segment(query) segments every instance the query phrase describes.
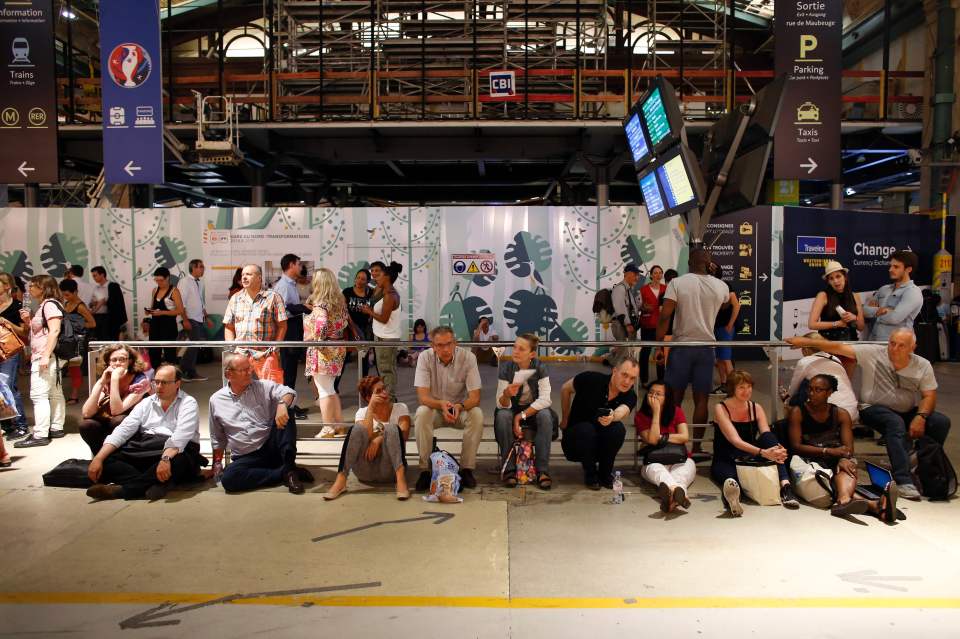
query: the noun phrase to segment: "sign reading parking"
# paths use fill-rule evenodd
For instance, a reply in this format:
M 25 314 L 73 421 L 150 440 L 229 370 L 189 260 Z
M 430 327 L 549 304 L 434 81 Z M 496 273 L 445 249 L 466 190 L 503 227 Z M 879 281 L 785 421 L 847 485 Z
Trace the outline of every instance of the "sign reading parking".
M 457 275 L 473 276 L 478 275 L 493 275 L 496 271 L 496 256 L 492 253 L 475 253 L 473 254 L 451 254 L 452 270 L 452 274 Z
M 16 184 L 25 183 L 52 183 L 58 181 L 57 121 L 52 0 L 0 0 L 0 75 L 0 149 L 0 183 Z
M 514 97 L 516 94 L 515 72 L 511 71 L 492 71 L 489 76 L 490 86 L 490 97 L 498 98 L 509 97 Z
M 113 183 L 158 184 L 164 181 L 164 158 L 159 6 L 157 0 L 100 0 L 100 22 L 104 165 L 106 182 Z
M 834 0 L 775 0 L 775 72 L 789 77 L 774 140 L 774 178 L 779 179 L 839 180 L 842 167 L 840 157 L 842 3 Z

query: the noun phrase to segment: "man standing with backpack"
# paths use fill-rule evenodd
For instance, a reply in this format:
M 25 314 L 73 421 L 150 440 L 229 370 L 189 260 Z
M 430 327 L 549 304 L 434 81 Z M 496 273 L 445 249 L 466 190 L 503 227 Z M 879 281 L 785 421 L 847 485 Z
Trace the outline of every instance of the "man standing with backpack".
M 634 288 L 640 276 L 640 270 L 635 264 L 628 264 L 623 270 L 623 280 L 612 287 L 611 292 L 613 311 L 613 318 L 610 326 L 614 339 L 618 341 L 635 341 L 640 322 L 641 306 Z

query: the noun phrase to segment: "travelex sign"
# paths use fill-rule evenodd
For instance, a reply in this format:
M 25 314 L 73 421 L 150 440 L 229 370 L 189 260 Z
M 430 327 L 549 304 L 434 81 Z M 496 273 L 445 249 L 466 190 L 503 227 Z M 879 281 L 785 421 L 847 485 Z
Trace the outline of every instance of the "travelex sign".
M 796 241 L 796 254 L 817 255 L 837 255 L 837 238 L 834 236 L 797 236 Z
M 52 1 L 48 0 L 0 0 L 0 150 L 0 183 L 52 183 L 58 181 L 57 116 Z
M 163 116 L 160 59 L 160 35 L 159 6 L 157 0 L 139 0 L 135 3 L 124 0 L 100 0 L 101 65 L 102 69 L 104 164 L 106 182 L 113 183 L 158 184 L 164 181 Z

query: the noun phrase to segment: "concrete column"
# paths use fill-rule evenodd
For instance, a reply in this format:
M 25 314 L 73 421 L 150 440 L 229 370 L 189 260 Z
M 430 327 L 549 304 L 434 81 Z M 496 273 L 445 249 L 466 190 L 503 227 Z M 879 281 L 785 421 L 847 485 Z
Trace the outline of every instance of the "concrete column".
M 839 209 L 843 208 L 843 202 L 844 186 L 840 183 L 833 183 L 831 186 L 831 208 L 835 209 Z

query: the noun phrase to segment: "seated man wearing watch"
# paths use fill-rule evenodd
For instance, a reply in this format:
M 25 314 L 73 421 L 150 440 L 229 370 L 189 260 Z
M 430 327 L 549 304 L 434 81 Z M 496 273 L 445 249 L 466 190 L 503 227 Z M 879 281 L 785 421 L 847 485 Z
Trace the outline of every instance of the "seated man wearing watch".
M 899 497 L 919 501 L 921 496 L 910 475 L 909 456 L 915 440 L 926 435 L 943 445 L 952 424 L 947 416 L 935 411 L 937 382 L 930 361 L 915 354 L 916 336 L 910 328 L 899 328 L 890 333 L 887 346 L 858 344 L 854 345 L 797 337 L 786 339 L 795 348 L 817 347 L 826 352 L 856 360 L 863 372 L 860 399 L 860 422 L 885 436 L 893 477 L 898 487 Z
M 162 499 L 165 495 L 170 484 L 199 477 L 201 461 L 199 442 L 199 416 L 197 400 L 180 390 L 182 375 L 179 369 L 169 364 L 163 364 L 156 371 L 154 382 L 155 394 L 139 402 L 105 440 L 99 451 L 88 467 L 88 475 L 94 483 L 87 491 L 88 496 L 95 499 Z
M 414 382 L 420 405 L 416 412 L 414 420 L 421 472 L 416 484 L 417 491 L 423 492 L 429 489 L 431 480 L 430 456 L 432 452 L 434 428 L 442 426 L 459 427 L 464 429 L 460 466 L 461 485 L 466 488 L 475 488 L 477 484 L 473 474 L 476 464 L 476 457 L 483 433 L 483 414 L 480 408 L 481 380 L 476 358 L 468 349 L 458 347 L 453 329 L 448 326 L 439 326 L 431 331 L 431 347 L 418 356 Z
M 248 355 L 233 353 L 226 356 L 225 367 L 226 385 L 211 396 L 209 403 L 209 428 L 214 460 L 214 475 L 219 474 L 225 449 L 229 448 L 232 462 L 222 470 L 221 484 L 227 492 L 239 492 L 283 483 L 292 494 L 304 494 L 303 482 L 312 482 L 313 478 L 307 469 L 295 467 L 297 427 L 290 415 L 290 408 L 295 404 L 296 393 L 293 389 L 269 380 L 252 380 L 252 365 Z

